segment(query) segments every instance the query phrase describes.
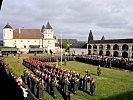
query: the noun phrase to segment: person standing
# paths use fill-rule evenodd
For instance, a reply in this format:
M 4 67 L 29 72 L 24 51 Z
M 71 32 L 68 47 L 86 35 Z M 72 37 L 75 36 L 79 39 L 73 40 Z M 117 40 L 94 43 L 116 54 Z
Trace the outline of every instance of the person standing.
M 97 68 L 97 75 L 100 76 L 101 75 L 101 71 L 100 64 Z
M 93 77 L 90 82 L 90 94 L 92 97 L 95 91 L 96 86 L 95 79 Z
M 52 95 L 55 99 L 57 95 L 57 80 L 56 79 L 52 79 L 51 85 L 51 89 Z
M 63 91 L 64 95 L 68 95 L 69 89 L 70 88 L 68 88 L 70 83 L 68 79 L 68 77 L 64 77 L 63 82 Z
M 84 92 L 87 92 L 88 89 L 86 88 L 88 87 L 87 82 L 88 82 L 87 78 L 87 74 L 85 74 L 83 78 L 83 87 L 82 88 Z
M 38 99 L 41 100 L 42 100 L 42 98 L 44 94 L 43 90 L 44 92 L 43 80 L 41 80 L 43 79 L 39 80 L 38 87 L 38 92 L 37 96 L 38 94 Z

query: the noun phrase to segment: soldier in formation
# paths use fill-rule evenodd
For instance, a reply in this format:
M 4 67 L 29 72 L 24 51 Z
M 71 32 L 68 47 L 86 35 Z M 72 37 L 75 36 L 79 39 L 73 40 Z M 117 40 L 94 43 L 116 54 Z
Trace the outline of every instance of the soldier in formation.
M 95 79 L 93 77 L 90 82 L 90 94 L 92 97 L 95 91 L 96 86 L 95 81 Z
M 40 79 L 42 79 L 44 81 L 43 84 L 43 89 L 53 96 L 55 99 L 58 93 L 58 91 L 64 94 L 65 95 L 69 95 L 70 91 L 75 94 L 76 94 L 78 89 L 79 89 L 86 92 L 87 90 L 88 92 L 87 86 L 88 88 L 88 84 L 86 83 L 90 82 L 90 72 L 88 72 L 83 76 L 82 76 L 74 71 L 69 70 L 71 71 L 69 71 L 61 68 L 56 67 L 58 66 L 52 65 L 51 65 L 47 63 L 32 59 L 33 58 L 28 58 L 23 60 L 23 64 L 28 68 L 33 70 L 33 74 L 35 75 L 31 76 L 33 81 L 32 82 L 33 88 L 32 86 L 33 90 L 33 92 L 36 96 L 38 94 L 37 91 L 40 86 L 36 85 L 38 84 Z M 37 67 L 42 67 L 42 69 L 41 69 Z M 29 85 L 29 82 L 28 83 Z

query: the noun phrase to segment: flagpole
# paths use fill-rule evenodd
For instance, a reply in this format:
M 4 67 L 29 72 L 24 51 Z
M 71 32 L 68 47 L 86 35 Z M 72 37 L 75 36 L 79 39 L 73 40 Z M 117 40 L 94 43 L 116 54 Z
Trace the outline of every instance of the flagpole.
M 61 67 L 62 65 L 62 32 L 61 34 Z

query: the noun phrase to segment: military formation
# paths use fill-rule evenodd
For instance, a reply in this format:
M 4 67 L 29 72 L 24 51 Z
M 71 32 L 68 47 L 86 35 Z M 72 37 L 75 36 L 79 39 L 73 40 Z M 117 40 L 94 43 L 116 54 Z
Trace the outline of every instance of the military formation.
M 29 93 L 28 93 L 27 89 L 23 86 L 23 82 L 21 77 L 17 77 L 13 72 L 12 69 L 7 68 L 10 66 L 5 62 L 0 61 L 0 71 L 3 71 L 1 72 L 0 72 L 1 80 L 0 78 L 0 83 L 1 87 L 0 85 L 1 90 L 5 90 L 4 91 L 0 93 L 5 93 L 4 95 L 4 97 L 7 92 L 8 96 L 3 98 L 6 100 L 10 100 L 8 99 L 13 100 L 27 100 L 27 97 Z M 5 69 L 3 70 L 1 70 L 2 67 Z M 4 71 L 5 70 L 5 74 Z M 2 73 L 2 77 L 1 75 Z
M 100 65 L 101 67 L 105 67 L 109 68 L 114 67 L 127 70 L 132 70 L 133 72 L 133 59 L 129 58 L 125 58 L 111 57 L 104 56 L 94 55 L 91 55 L 87 56 L 78 56 L 77 55 L 76 60 L 79 61 L 86 63 L 92 64 L 98 66 Z
M 51 56 L 47 57 L 41 56 L 32 56 L 31 58 L 44 62 L 56 62 L 58 61 L 56 60 L 61 61 L 61 56 L 59 55 L 55 55 L 57 56 Z M 62 57 L 62 61 L 66 61 L 64 60 L 69 61 L 73 61 L 75 57 L 73 56 L 67 56 L 63 55 Z
M 55 65 L 52 65 L 45 62 L 42 62 L 33 58 L 26 58 L 24 59 L 23 60 L 23 65 L 28 68 L 24 68 L 24 81 L 28 86 L 34 94 L 34 95 L 40 99 L 42 99 L 43 95 L 43 91 L 45 90 L 46 91 L 55 98 L 57 97 L 58 92 L 59 92 L 65 97 L 66 97 L 71 94 L 76 94 L 78 90 L 83 90 L 81 91 L 87 92 L 88 90 L 88 84 L 86 83 L 90 83 L 90 92 L 92 96 L 94 92 L 96 87 L 94 78 L 91 78 L 91 75 L 89 71 L 86 71 L 85 75 L 83 76 L 82 76 L 78 73 L 74 72 L 76 71 L 62 69 L 62 68 Z M 31 72 L 28 71 L 31 70 Z

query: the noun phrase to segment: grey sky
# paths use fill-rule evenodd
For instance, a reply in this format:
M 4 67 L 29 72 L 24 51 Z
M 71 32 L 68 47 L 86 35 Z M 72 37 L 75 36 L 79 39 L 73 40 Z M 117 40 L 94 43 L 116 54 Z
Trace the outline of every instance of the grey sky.
M 6 24 L 7 22 L 14 28 L 22 27 L 29 28 L 41 28 L 44 23 L 45 26 L 48 20 L 54 29 L 56 35 L 60 38 L 60 33 L 63 33 L 63 38 L 74 38 L 78 40 L 87 41 L 89 31 L 92 30 L 94 37 L 94 39 L 100 39 L 104 35 L 106 40 L 107 39 L 126 38 L 133 38 L 133 8 L 132 3 L 133 5 L 133 0 L 22 0 L 4 0 L 0 14 L 0 33 Z

